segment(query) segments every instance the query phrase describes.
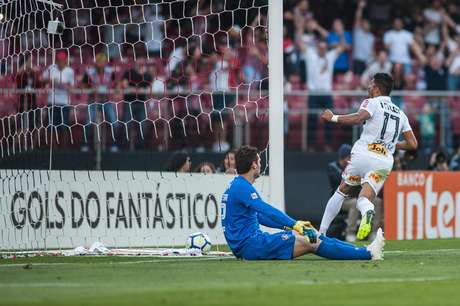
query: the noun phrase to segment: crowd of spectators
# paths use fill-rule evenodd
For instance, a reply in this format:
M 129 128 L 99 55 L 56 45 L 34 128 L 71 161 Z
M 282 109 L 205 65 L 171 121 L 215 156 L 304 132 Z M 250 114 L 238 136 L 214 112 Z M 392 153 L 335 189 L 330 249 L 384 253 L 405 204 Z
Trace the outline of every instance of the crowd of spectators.
M 425 1 L 314 1 L 302 0 L 285 2 L 284 23 L 284 74 L 289 89 L 308 90 L 308 146 L 314 149 L 318 140 L 322 140 L 326 150 L 331 143 L 330 127 L 326 125 L 323 138 L 316 135 L 318 120 L 317 108 L 334 108 L 352 109 L 361 101 L 357 98 L 346 99 L 332 95 L 332 90 L 353 90 L 366 89 L 368 80 L 377 72 L 391 73 L 395 81 L 394 90 L 460 91 L 460 4 L 456 1 L 443 0 Z M 460 131 L 457 123 L 460 119 L 460 101 L 457 96 L 449 98 L 412 96 L 393 96 L 393 101 L 405 110 L 421 140 L 423 149 L 428 155 L 439 142 L 437 135 L 445 133 L 445 146 L 450 148 L 459 146 Z

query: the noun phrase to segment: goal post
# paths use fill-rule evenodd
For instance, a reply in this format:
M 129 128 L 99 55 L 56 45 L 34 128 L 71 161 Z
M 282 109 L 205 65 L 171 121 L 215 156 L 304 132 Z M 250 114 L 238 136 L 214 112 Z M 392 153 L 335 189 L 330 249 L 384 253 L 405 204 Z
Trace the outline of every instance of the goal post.
M 269 38 L 268 42 L 269 62 L 269 153 L 270 175 L 270 198 L 271 202 L 276 203 L 284 210 L 285 206 L 284 185 L 284 112 L 284 95 L 283 52 L 283 1 L 268 0 L 268 22 Z

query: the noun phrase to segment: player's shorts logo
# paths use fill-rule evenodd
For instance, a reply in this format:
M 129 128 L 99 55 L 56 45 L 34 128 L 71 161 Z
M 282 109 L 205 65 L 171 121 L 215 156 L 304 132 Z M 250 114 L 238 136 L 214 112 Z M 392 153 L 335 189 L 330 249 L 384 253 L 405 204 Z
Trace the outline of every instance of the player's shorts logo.
M 288 240 L 289 239 L 289 235 L 287 234 L 283 234 L 282 236 L 281 234 L 281 239 L 284 240 Z
M 371 174 L 370 172 L 369 178 L 376 182 L 376 183 L 380 183 L 381 179 L 382 181 L 382 175 L 381 177 L 378 173 L 372 172 Z
M 348 182 L 353 183 L 358 183 L 358 185 L 361 181 L 361 177 L 359 175 L 357 176 L 348 176 L 348 179 L 347 177 Z
M 251 198 L 254 200 L 258 198 L 258 197 L 256 193 L 251 193 Z

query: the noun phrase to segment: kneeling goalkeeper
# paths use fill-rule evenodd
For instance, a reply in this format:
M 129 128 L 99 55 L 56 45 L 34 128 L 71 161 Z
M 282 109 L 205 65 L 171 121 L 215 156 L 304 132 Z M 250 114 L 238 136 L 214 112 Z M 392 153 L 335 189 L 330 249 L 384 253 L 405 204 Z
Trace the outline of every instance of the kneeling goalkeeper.
M 380 228 L 377 233 L 376 239 L 368 247 L 360 247 L 318 234 L 308 221 L 296 221 L 287 215 L 263 201 L 258 193 L 252 185 L 260 175 L 260 157 L 256 148 L 248 146 L 243 146 L 235 153 L 236 165 L 238 176 L 232 181 L 222 197 L 222 226 L 227 243 L 236 257 L 248 260 L 292 259 L 308 253 L 312 253 L 325 258 L 343 260 L 360 260 L 383 259 L 384 238 Z M 260 230 L 260 225 L 284 230 L 277 233 L 271 234 Z

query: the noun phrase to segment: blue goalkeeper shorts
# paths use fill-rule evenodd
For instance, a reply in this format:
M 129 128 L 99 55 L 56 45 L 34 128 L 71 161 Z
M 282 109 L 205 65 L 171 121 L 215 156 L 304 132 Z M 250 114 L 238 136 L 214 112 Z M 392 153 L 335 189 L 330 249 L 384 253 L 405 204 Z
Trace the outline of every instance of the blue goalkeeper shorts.
M 293 252 L 296 238 L 292 231 L 283 231 L 273 234 L 263 233 L 250 238 L 245 246 L 237 256 L 247 260 L 276 260 L 274 259 L 288 260 L 293 258 Z

